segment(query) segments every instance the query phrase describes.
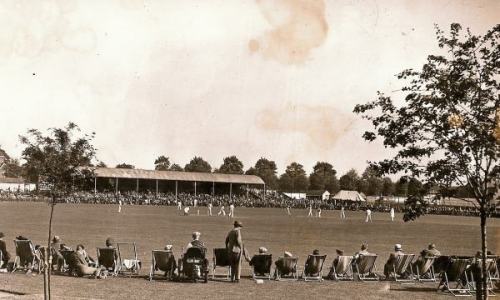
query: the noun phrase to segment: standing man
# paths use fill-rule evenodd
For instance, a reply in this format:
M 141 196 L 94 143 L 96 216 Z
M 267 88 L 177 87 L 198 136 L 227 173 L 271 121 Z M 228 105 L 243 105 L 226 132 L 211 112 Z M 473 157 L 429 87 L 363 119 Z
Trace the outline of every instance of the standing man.
M 193 205 L 194 208 L 196 208 L 198 203 L 198 200 L 195 198 L 193 202 L 194 202 Z
M 230 218 L 234 218 L 234 208 L 235 208 L 233 203 L 231 203 L 229 207 L 229 212 L 228 217 Z
M 119 207 L 118 209 L 118 213 L 120 213 L 122 209 L 122 201 L 120 197 L 118 200 Z
M 393 223 L 395 216 L 395 212 L 393 207 L 391 207 L 390 212 L 391 223 L 392 221 Z
M 225 209 L 223 204 L 221 204 L 218 214 L 219 217 L 219 215 L 226 216 L 226 214 Z
M 0 269 L 8 268 L 7 267 L 7 265 L 10 258 L 10 254 L 7 252 L 6 245 L 5 241 L 3 240 L 4 236 L 3 232 L 0 232 L 0 253 L 2 254 L 0 262 Z
M 225 243 L 227 251 L 229 257 L 231 282 L 239 282 L 240 278 L 241 255 L 243 254 L 244 250 L 241 233 L 240 230 L 243 226 L 241 222 L 235 220 L 234 227 L 227 235 Z
M 322 213 L 321 207 L 318 206 L 317 213 L 317 217 L 320 218 L 321 218 L 321 211 Z
M 207 212 L 208 216 L 212 216 L 212 204 L 210 201 L 207 206 L 208 211 Z
M 344 206 L 343 205 L 341 206 L 340 217 L 342 219 L 346 219 L 345 210 Z
M 312 204 L 310 204 L 309 207 L 308 217 L 313 217 L 313 213 Z
M 287 215 L 290 216 L 291 216 L 290 205 L 287 205 L 286 212 L 287 210 Z
M 368 207 L 366 210 L 366 217 L 365 222 L 372 222 L 372 218 L 371 215 L 372 213 L 370 209 Z
M 182 210 L 182 203 L 179 199 L 177 202 L 177 210 Z

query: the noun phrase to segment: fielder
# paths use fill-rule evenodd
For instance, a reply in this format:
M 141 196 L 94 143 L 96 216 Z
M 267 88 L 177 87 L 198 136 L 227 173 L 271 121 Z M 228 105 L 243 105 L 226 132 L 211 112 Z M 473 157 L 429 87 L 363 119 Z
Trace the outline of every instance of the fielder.
M 229 212 L 228 217 L 230 218 L 234 218 L 234 204 L 230 204 L 229 208 Z
M 366 212 L 366 217 L 365 222 L 372 222 L 372 216 L 371 218 L 372 213 L 370 209 L 367 209 Z

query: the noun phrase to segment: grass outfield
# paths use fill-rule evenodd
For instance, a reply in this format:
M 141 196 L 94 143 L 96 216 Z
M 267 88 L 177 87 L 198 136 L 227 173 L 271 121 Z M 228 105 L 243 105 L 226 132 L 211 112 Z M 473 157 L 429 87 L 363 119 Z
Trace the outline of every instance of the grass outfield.
M 400 215 L 396 215 L 396 222 L 390 222 L 388 214 L 373 213 L 373 223 L 365 224 L 363 212 L 347 212 L 347 220 L 340 221 L 338 211 L 323 211 L 321 219 L 305 217 L 307 210 L 292 210 L 293 217 L 288 217 L 283 209 L 266 209 L 236 208 L 236 218 L 244 223 L 242 234 L 246 248 L 252 253 L 256 252 L 259 246 L 266 246 L 275 260 L 286 249 L 299 257 L 299 264 L 302 268 L 306 257 L 315 248 L 328 255 L 325 266 L 330 266 L 335 256 L 335 249 L 343 249 L 346 254 L 354 253 L 364 241 L 368 243 L 370 252 L 379 254 L 377 265 L 380 272 L 394 244 L 401 243 L 405 252 L 417 254 L 432 241 L 443 254 L 472 255 L 480 248 L 479 217 L 426 216 L 415 222 L 403 223 Z M 61 299 L 73 297 L 106 299 L 169 298 L 194 298 L 245 299 L 258 297 L 264 299 L 301 298 L 388 299 L 400 299 L 407 296 L 416 299 L 446 298 L 435 291 L 436 284 L 403 285 L 384 282 L 374 283 L 325 281 L 321 283 L 307 282 L 266 282 L 262 285 L 255 284 L 252 280 L 243 278 L 240 284 L 233 284 L 221 281 L 211 281 L 207 284 L 198 284 L 158 281 L 150 282 L 142 278 L 110 278 L 99 280 L 61 276 L 53 276 L 52 293 Z M 117 205 L 84 205 L 62 204 L 55 207 L 53 233 L 62 237 L 62 242 L 72 247 L 79 243 L 83 243 L 95 259 L 95 247 L 104 245 L 105 238 L 111 236 L 117 241 L 136 241 L 143 266 L 140 275 L 146 275 L 149 271 L 152 249 L 161 249 L 166 244 L 173 244 L 176 257 L 180 257 L 181 249 L 190 241 L 191 231 L 200 231 L 210 254 L 213 247 L 223 247 L 226 234 L 232 227 L 232 219 L 206 216 L 206 208 L 200 208 L 200 215 L 180 216 L 175 207 L 124 206 L 121 214 L 117 214 Z M 9 252 L 15 253 L 12 240 L 18 235 L 28 236 L 36 244 L 45 244 L 49 210 L 47 205 L 42 203 L 16 203 L 0 202 L 0 230 L 5 233 Z M 15 274 L 0 274 L 0 299 L 2 290 L 32 295 L 27 298 L 36 298 L 43 293 L 43 275 L 32 276 L 19 273 Z M 499 249 L 500 220 L 490 219 L 488 233 L 489 248 L 496 253 Z M 243 276 L 250 276 L 248 265 L 244 263 Z

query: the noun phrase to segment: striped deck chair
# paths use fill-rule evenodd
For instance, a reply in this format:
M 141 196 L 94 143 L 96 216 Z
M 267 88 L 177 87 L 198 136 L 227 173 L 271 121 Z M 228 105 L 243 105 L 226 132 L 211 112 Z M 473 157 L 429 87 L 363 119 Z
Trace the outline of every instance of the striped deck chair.
M 27 271 L 32 271 L 36 268 L 39 274 L 42 268 L 40 260 L 40 254 L 35 249 L 31 240 L 18 240 L 14 240 L 16 255 L 13 266 L 12 273 L 18 270 Z
M 466 272 L 470 276 L 466 277 L 471 280 L 468 282 L 470 290 L 470 291 L 475 293 L 477 290 L 476 283 L 474 277 L 474 272 L 471 271 L 473 270 L 466 270 Z M 488 274 L 488 278 L 486 278 L 487 282 L 488 296 L 494 296 L 495 294 L 493 291 L 493 283 L 491 279 Z M 473 265 L 478 268 L 479 271 L 482 272 L 482 259 L 478 258 L 475 258 L 471 265 Z M 486 270 L 490 270 L 495 264 L 496 266 L 496 261 L 492 258 L 487 258 L 486 261 Z
M 229 257 L 226 248 L 214 248 L 213 251 L 213 256 L 212 273 L 212 277 L 214 280 L 216 276 L 225 276 L 229 281 L 230 277 L 230 266 Z M 226 269 L 227 271 L 226 273 L 222 274 L 216 274 L 216 269 L 217 267 L 221 267 Z
M 298 257 L 281 257 L 274 263 L 276 264 L 275 271 L 275 279 L 279 281 L 290 280 L 294 280 L 292 281 L 298 280 L 298 274 L 297 269 Z
M 396 282 L 411 282 L 413 281 L 413 277 L 412 262 L 415 256 L 414 254 L 404 254 L 396 257 L 396 261 L 394 265 L 393 266 L 393 273 L 391 274 Z
M 112 276 L 116 276 L 118 273 L 119 267 L 118 256 L 118 252 L 116 248 L 105 247 L 103 248 L 97 248 L 97 263 L 99 267 L 104 267 L 107 271 L 111 273 Z
M 371 280 L 373 281 L 377 281 L 379 280 L 379 276 L 375 273 L 376 269 L 376 265 L 375 263 L 378 256 L 375 254 L 371 254 L 369 255 L 360 255 L 355 264 L 357 273 L 358 273 L 358 277 L 360 281 L 367 281 Z
M 422 260 L 415 264 L 414 267 L 416 274 L 414 274 L 416 280 L 420 282 L 436 282 L 436 278 L 434 270 L 434 263 L 436 259 L 436 257 L 423 257 Z
M 339 281 L 340 280 L 354 280 L 353 272 L 352 267 L 353 257 L 351 256 L 338 256 L 336 260 L 335 259 L 333 263 L 330 271 L 329 278 L 332 279 Z M 336 265 L 335 264 L 336 261 Z
M 142 265 L 141 261 L 138 259 L 136 243 L 134 242 L 118 242 L 117 245 L 118 257 L 119 263 L 119 267 L 118 272 L 121 274 L 128 274 L 129 276 L 134 275 L 138 275 Z
M 64 272 L 68 272 L 69 275 L 71 275 L 73 271 L 70 264 L 70 257 L 74 252 L 74 250 L 60 250 L 60 252 L 63 257 L 64 261 L 63 266 L 63 270 Z
M 253 256 L 251 260 L 252 266 L 252 278 L 255 279 L 266 279 L 270 280 L 271 278 L 272 255 L 273 254 L 258 254 Z
M 323 280 L 322 273 L 323 266 L 326 259 L 326 255 L 309 255 L 305 263 L 303 272 L 301 277 L 306 281 L 321 281 Z
M 500 275 L 498 265 L 500 261 L 498 256 L 494 256 L 492 255 L 487 257 L 494 260 L 494 264 L 492 265 L 490 269 L 488 269 L 489 276 L 492 281 L 499 281 L 500 279 Z
M 466 270 L 470 264 L 470 259 L 464 258 L 454 258 L 452 257 L 446 269 L 443 273 L 441 283 L 444 284 L 443 288 L 445 292 L 448 292 L 455 296 L 472 296 L 469 286 L 468 281 L 469 283 L 468 276 Z M 452 288 L 451 283 L 456 281 L 456 286 Z
M 173 279 L 175 268 L 175 259 L 174 255 L 172 251 L 164 250 L 152 250 L 152 261 L 149 276 L 149 280 L 152 281 L 154 277 L 156 271 L 160 271 L 164 272 L 164 276 L 168 279 Z

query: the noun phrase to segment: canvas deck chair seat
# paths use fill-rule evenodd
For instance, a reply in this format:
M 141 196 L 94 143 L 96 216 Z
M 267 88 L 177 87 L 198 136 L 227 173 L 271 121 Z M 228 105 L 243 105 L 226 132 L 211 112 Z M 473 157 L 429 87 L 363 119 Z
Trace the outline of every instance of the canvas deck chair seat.
M 226 248 L 214 248 L 213 251 L 213 257 L 212 274 L 212 278 L 215 279 L 217 275 L 218 276 L 222 276 L 226 277 L 226 279 L 230 280 L 230 266 L 229 257 Z M 217 267 L 218 267 L 226 270 L 227 271 L 221 274 L 216 274 L 216 271 Z
M 396 257 L 396 261 L 393 266 L 393 270 L 392 274 L 390 274 L 393 279 L 397 282 L 411 282 L 413 281 L 413 277 L 412 262 L 415 256 L 414 254 L 404 254 Z
M 359 280 L 364 281 L 371 280 L 378 281 L 379 279 L 378 275 L 374 272 L 376 272 L 376 265 L 375 263 L 378 257 L 375 253 L 370 255 L 360 255 L 355 264 L 358 275 Z
M 123 274 L 134 275 L 138 275 L 142 265 L 141 261 L 138 259 L 136 243 L 134 242 L 126 243 L 128 242 L 117 242 L 118 259 L 119 263 L 118 273 Z
M 257 254 L 259 255 L 254 255 L 252 258 L 253 263 L 252 268 L 252 278 L 255 279 L 266 279 L 270 280 L 272 275 L 271 276 L 272 258 L 272 254 Z
M 14 240 L 16 256 L 14 262 L 12 272 L 19 270 L 26 271 L 32 271 L 36 269 L 40 274 L 41 269 L 40 257 L 35 249 L 31 240 Z
M 297 272 L 298 257 L 280 257 L 276 263 L 275 275 L 275 279 L 280 281 L 287 280 L 298 280 L 298 270 Z
M 427 257 L 423 257 L 423 258 L 415 264 L 414 271 L 417 274 L 414 274 L 416 280 L 420 282 L 435 282 L 436 278 L 434 270 L 434 265 L 436 258 L 437 257 Z
M 302 278 L 306 281 L 321 281 L 323 280 L 322 271 L 324 263 L 326 259 L 326 255 L 309 255 L 305 263 L 304 268 L 302 275 Z
M 196 283 L 198 279 L 203 279 L 204 284 L 208 282 L 208 276 L 209 270 L 208 261 L 206 258 L 206 249 L 204 248 L 192 247 L 187 249 L 181 260 L 183 266 L 179 268 L 179 277 L 184 279 L 188 279 Z
M 466 271 L 470 263 L 470 259 L 466 258 L 451 258 L 449 263 L 445 271 L 443 272 L 442 279 L 443 288 L 445 292 L 448 292 L 455 296 L 472 296 L 469 285 L 468 275 Z M 453 281 L 456 283 L 454 287 L 452 285 Z
M 500 257 L 491 255 L 487 257 L 494 260 L 494 264 L 488 270 L 489 276 L 492 281 L 499 281 L 500 279 L 500 277 L 498 265 L 500 261 L 499 262 L 499 258 Z
M 75 251 L 73 250 L 61 250 L 60 252 L 64 260 L 63 269 L 64 272 L 68 272 L 71 275 L 74 270 L 72 269 L 72 265 L 70 264 L 71 256 Z
M 168 279 L 172 279 L 174 274 L 175 268 L 175 259 L 174 255 L 172 251 L 164 250 L 152 250 L 152 261 L 150 269 L 149 278 L 150 281 L 154 279 L 154 275 L 155 275 L 157 271 L 163 272 L 165 277 Z
M 354 279 L 352 267 L 353 257 L 351 256 L 338 256 L 337 259 L 332 262 L 332 266 L 330 270 L 329 277 L 331 279 L 339 281 L 340 280 L 352 280 Z
M 111 248 L 105 247 L 103 248 L 97 248 L 97 263 L 99 267 L 103 267 L 104 268 L 114 276 L 118 274 L 119 267 L 118 258 L 118 253 L 116 248 Z
M 470 270 L 465 270 L 468 274 L 467 278 L 471 280 L 468 282 L 470 291 L 474 293 L 477 291 L 476 281 L 475 280 L 474 273 Z M 495 296 L 495 293 L 493 291 L 493 283 L 489 275 L 487 279 L 486 277 L 487 283 L 488 295 L 491 296 Z M 478 272 L 482 272 L 482 259 L 478 258 L 476 258 L 472 264 L 473 265 L 480 271 Z M 487 258 L 486 261 L 486 270 L 490 270 L 496 263 L 496 261 L 492 258 Z

